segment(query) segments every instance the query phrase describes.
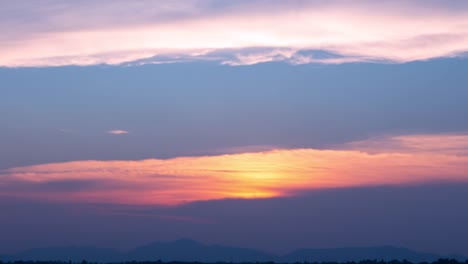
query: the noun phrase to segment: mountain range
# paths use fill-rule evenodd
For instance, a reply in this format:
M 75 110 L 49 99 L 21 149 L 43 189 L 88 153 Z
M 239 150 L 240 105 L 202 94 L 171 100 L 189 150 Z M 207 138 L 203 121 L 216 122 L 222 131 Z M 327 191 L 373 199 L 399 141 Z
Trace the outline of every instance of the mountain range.
M 207 262 L 261 262 L 272 261 L 282 263 L 290 263 L 307 261 L 312 262 L 337 262 L 369 260 L 407 260 L 413 262 L 430 262 L 442 258 L 453 258 L 459 260 L 466 260 L 467 258 L 453 255 L 449 256 L 444 256 L 433 254 L 416 252 L 409 249 L 391 246 L 369 247 L 332 248 L 318 249 L 299 249 L 285 255 L 280 256 L 252 249 L 214 245 L 206 245 L 190 239 L 182 239 L 170 242 L 156 242 L 124 252 L 108 248 L 86 247 L 73 247 L 39 248 L 31 249 L 12 255 L 6 255 L 0 256 L 0 260 L 6 261 L 25 260 L 57 260 L 78 262 L 84 260 L 95 262 L 151 261 L 185 261 L 190 262 L 194 261 Z

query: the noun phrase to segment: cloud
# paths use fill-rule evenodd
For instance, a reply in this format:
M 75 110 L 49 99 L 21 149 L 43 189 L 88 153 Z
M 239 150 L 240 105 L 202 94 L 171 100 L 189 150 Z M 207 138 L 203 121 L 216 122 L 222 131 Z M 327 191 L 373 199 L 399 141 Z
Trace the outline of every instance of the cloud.
M 275 149 L 266 151 L 194 157 L 181 157 L 165 160 L 153 159 L 134 161 L 75 161 L 14 168 L 2 171 L 0 175 L 0 195 L 39 199 L 81 202 L 135 204 L 161 204 L 170 205 L 196 201 L 230 198 L 263 198 L 293 195 L 308 190 L 328 188 L 343 188 L 365 186 L 421 184 L 435 181 L 468 182 L 468 135 L 443 135 L 411 135 L 380 138 L 346 144 L 340 148 L 320 150 L 316 149 Z
M 224 1 L 189 1 L 119 1 L 111 3 L 106 1 L 86 1 L 79 5 L 72 2 L 51 1 L 41 4 L 33 2 L 23 3 L 1 3 L 6 6 L 0 12 L 0 28 L 6 37 L 0 39 L 0 49 L 3 55 L 0 59 L 0 65 L 11 67 L 108 64 L 120 64 L 143 60 L 139 63 L 161 63 L 191 60 L 214 60 L 231 65 L 246 65 L 270 61 L 284 61 L 295 64 L 308 63 L 340 63 L 365 61 L 404 62 L 442 57 L 460 56 L 468 51 L 468 5 L 463 1 L 432 1 L 423 5 L 416 1 L 326 1 L 238 1 L 231 3 Z M 319 50 L 335 54 L 336 58 L 323 58 L 302 54 L 309 50 Z
M 130 133 L 128 131 L 124 130 L 111 130 L 107 131 L 108 134 L 119 135 L 126 134 Z
M 69 134 L 76 133 L 79 131 L 71 129 L 65 129 L 63 128 L 58 130 L 59 132 Z

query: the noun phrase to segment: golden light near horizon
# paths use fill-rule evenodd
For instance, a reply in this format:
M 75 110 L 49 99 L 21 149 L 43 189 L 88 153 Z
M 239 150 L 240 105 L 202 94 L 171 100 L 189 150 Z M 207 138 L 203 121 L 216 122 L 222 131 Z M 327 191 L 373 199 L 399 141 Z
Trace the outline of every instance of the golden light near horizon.
M 116 203 L 127 204 L 159 204 L 172 205 L 194 201 L 233 198 L 265 198 L 294 195 L 299 192 L 316 189 L 384 185 L 418 184 L 434 181 L 468 181 L 468 135 L 413 135 L 375 139 L 347 144 L 340 149 L 331 150 L 307 149 L 277 149 L 260 152 L 229 154 L 213 156 L 183 157 L 165 160 L 152 159 L 137 161 L 77 161 L 13 168 L 2 172 L 0 194 L 59 201 Z M 84 185 L 71 190 L 53 189 L 54 184 L 58 186 L 67 184 Z

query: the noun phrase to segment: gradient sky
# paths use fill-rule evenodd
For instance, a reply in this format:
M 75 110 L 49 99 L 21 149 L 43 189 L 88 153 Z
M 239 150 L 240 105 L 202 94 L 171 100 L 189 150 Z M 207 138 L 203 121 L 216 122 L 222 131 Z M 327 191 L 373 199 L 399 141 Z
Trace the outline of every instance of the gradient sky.
M 0 234 L 0 254 L 38 246 L 91 245 L 127 248 L 155 240 L 167 240 L 188 237 L 206 242 L 258 248 L 274 252 L 284 252 L 295 248 L 386 245 L 403 246 L 423 251 L 466 255 L 468 179 L 468 1 L 268 1 L 262 0 L 89 1 L 25 0 L 0 2 Z

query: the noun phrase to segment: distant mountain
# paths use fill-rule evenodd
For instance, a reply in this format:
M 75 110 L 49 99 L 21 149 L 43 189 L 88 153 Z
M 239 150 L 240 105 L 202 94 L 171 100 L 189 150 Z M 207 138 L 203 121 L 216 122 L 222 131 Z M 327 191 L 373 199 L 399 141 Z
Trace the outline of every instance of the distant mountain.
M 95 262 L 115 262 L 130 261 L 134 260 L 139 261 L 185 261 L 190 262 L 194 261 L 205 262 L 262 262 L 270 261 L 286 263 L 291 263 L 307 261 L 312 262 L 339 262 L 369 260 L 407 260 L 413 262 L 434 261 L 440 258 L 454 258 L 460 260 L 466 260 L 466 257 L 452 256 L 441 256 L 433 254 L 419 253 L 408 249 L 389 246 L 379 247 L 368 247 L 313 249 L 300 249 L 283 256 L 279 256 L 252 249 L 222 246 L 218 245 L 207 245 L 188 239 L 181 239 L 170 242 L 155 242 L 148 245 L 136 248 L 126 253 L 107 248 L 83 247 L 73 247 L 39 248 L 27 250 L 15 255 L 5 256 L 0 256 L 0 260 L 8 261 L 21 260 L 57 260 L 79 262 L 83 260 Z
M 209 246 L 189 239 L 182 239 L 167 243 L 156 242 L 149 245 L 137 248 L 127 254 L 126 258 L 130 260 L 150 260 L 173 261 L 175 260 L 182 261 L 219 262 L 217 261 L 235 262 L 258 261 L 273 261 L 278 259 L 279 257 L 259 251 L 251 249 L 231 247 L 227 247 L 216 245 Z
M 286 262 L 313 261 L 324 262 L 339 262 L 369 260 L 383 260 L 388 261 L 395 260 L 407 260 L 413 262 L 433 261 L 443 257 L 434 254 L 420 253 L 404 248 L 388 246 L 384 246 L 382 247 L 362 247 L 338 248 L 316 249 L 300 249 L 283 256 L 282 260 Z
M 27 250 L 15 255 L 4 256 L 3 260 L 35 260 L 39 261 L 54 260 L 70 261 L 77 262 L 85 260 L 96 262 L 108 262 L 121 261 L 123 256 L 122 253 L 114 249 L 103 248 L 87 247 L 55 247 L 51 248 L 36 248 Z

